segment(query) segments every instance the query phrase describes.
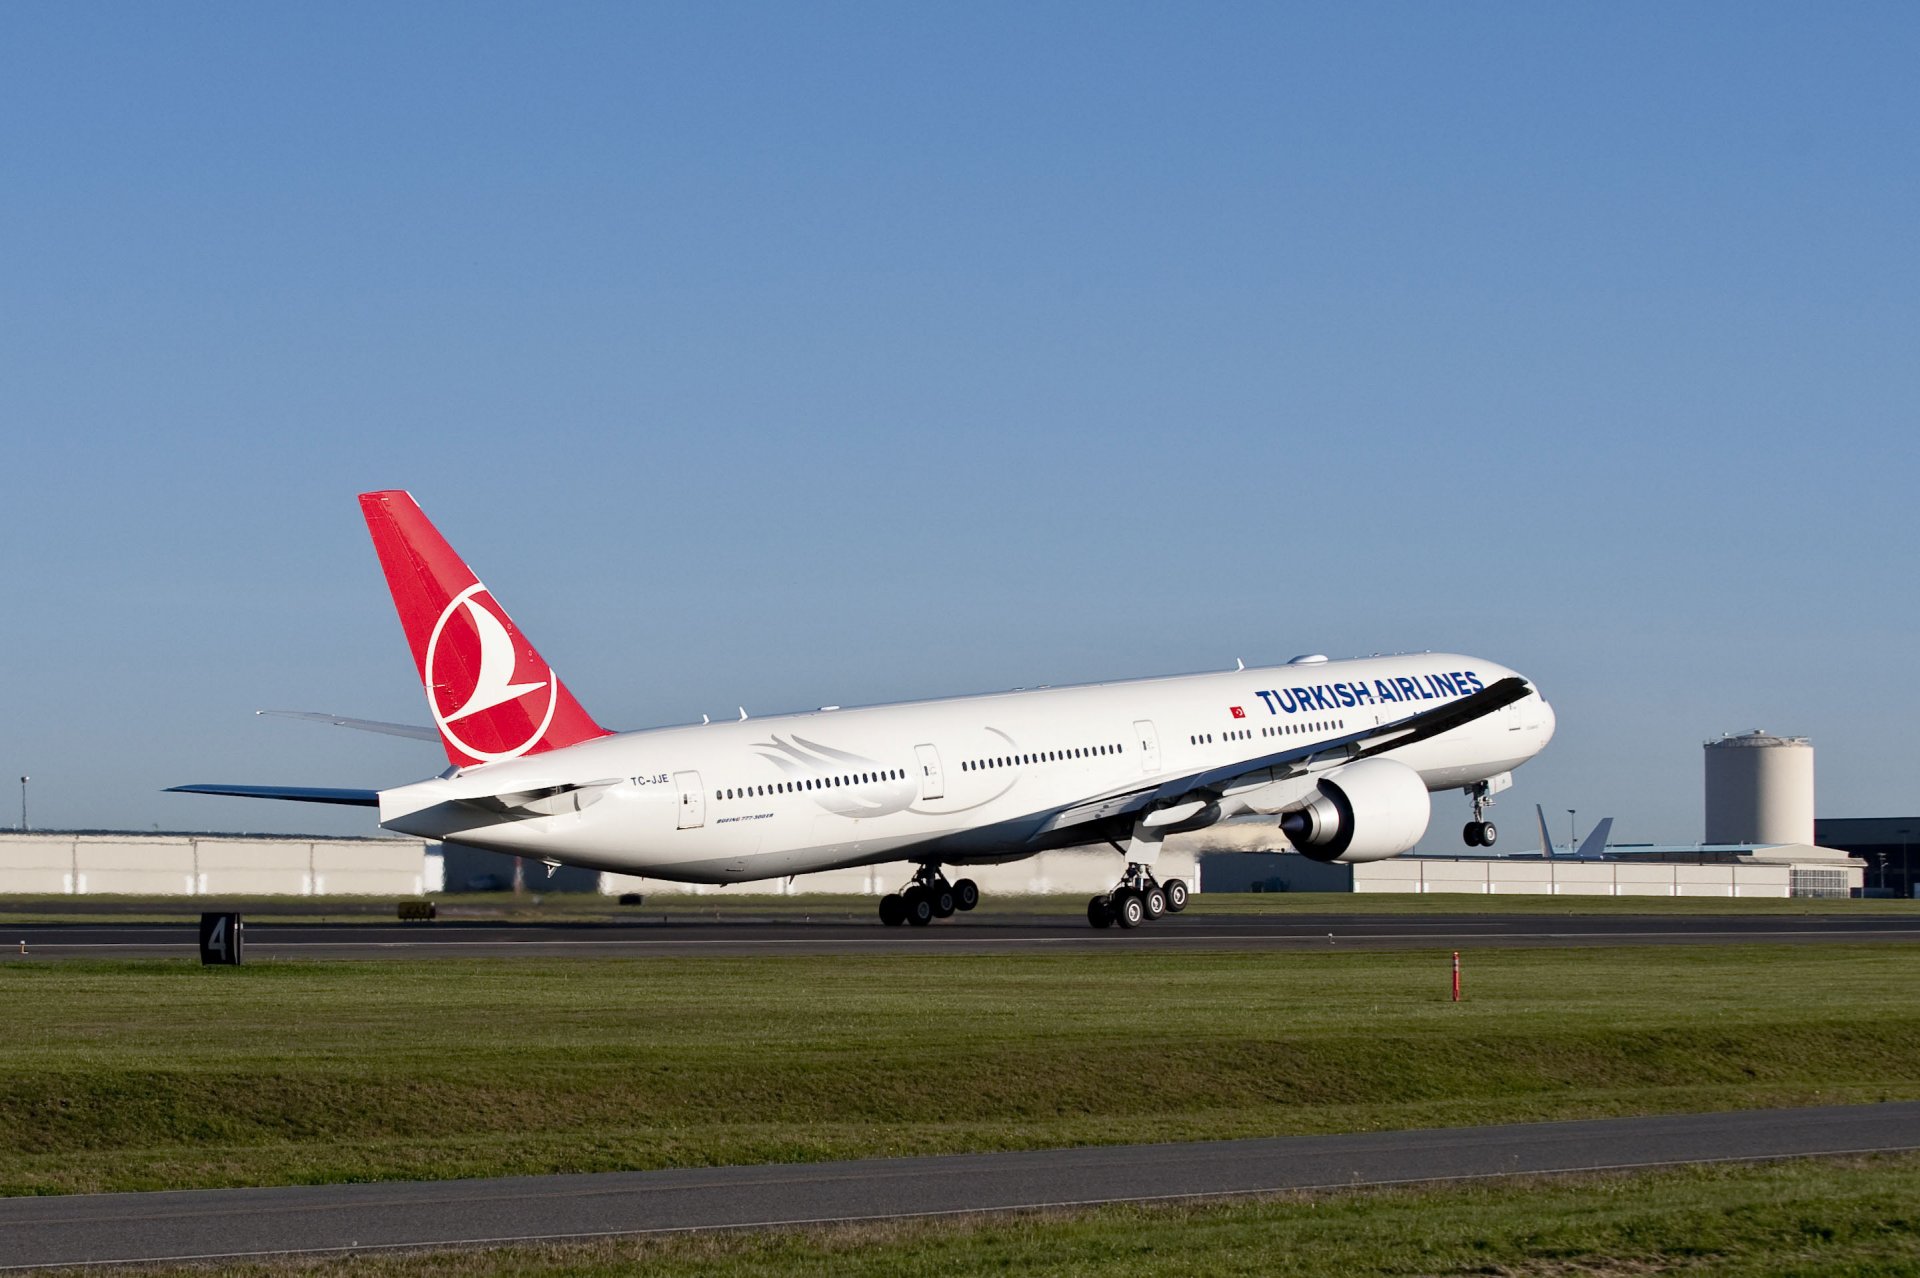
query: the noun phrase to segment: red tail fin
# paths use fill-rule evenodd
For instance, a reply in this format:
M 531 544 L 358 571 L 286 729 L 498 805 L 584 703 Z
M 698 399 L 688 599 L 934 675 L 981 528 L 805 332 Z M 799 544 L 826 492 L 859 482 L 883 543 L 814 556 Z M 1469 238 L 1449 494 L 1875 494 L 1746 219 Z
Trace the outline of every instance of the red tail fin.
M 409 493 L 402 491 L 363 493 L 359 499 L 447 754 L 454 765 L 467 766 L 556 749 L 608 734 L 586 713 L 469 568 L 431 524 Z

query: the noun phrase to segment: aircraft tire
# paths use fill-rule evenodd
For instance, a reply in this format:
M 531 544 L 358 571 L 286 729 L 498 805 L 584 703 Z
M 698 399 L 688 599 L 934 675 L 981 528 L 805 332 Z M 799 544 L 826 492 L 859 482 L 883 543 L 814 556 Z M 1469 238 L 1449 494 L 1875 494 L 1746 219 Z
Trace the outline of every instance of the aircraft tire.
M 1090 925 L 1097 929 L 1104 929 L 1113 926 L 1116 920 L 1115 912 L 1109 898 L 1102 896 L 1093 896 L 1089 901 L 1087 915 Z
M 1159 885 L 1147 888 L 1142 897 L 1147 921 L 1156 921 L 1167 912 L 1167 903 L 1164 890 Z
M 890 927 L 897 927 L 907 923 L 907 907 L 899 894 L 887 894 L 881 898 L 879 905 L 879 917 L 883 924 Z
M 1470 847 L 1480 846 L 1480 833 L 1481 823 L 1469 821 L 1464 827 L 1462 833 L 1465 844 Z
M 1175 878 L 1167 881 L 1163 886 L 1167 911 L 1174 913 L 1182 912 L 1186 907 L 1189 899 L 1189 889 L 1183 880 Z
M 933 902 L 922 888 L 916 886 L 908 889 L 901 896 L 906 909 L 907 923 L 917 927 L 926 927 L 934 920 Z
M 950 917 L 955 913 L 957 906 L 956 896 L 952 888 L 947 884 L 937 882 L 923 889 L 929 899 L 934 917 L 943 919 Z
M 1498 833 L 1495 824 L 1491 822 L 1481 822 L 1481 846 L 1491 847 L 1496 843 Z
M 973 880 L 963 878 L 953 885 L 953 893 L 956 906 L 961 912 L 971 911 L 978 905 L 980 896 L 979 889 Z
M 1124 889 L 1113 894 L 1112 903 L 1116 921 L 1122 928 L 1131 929 L 1137 927 L 1147 921 L 1146 906 L 1141 894 L 1130 889 Z

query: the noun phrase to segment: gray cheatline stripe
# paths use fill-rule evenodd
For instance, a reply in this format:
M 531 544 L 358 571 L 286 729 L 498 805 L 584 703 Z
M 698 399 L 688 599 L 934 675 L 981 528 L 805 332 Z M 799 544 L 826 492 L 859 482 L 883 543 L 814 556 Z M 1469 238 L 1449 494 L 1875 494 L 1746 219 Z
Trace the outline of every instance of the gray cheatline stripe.
M 1908 1152 L 1916 1145 L 1884 1146 L 1771 1154 L 1537 1168 L 1521 1170 L 1336 1182 L 1247 1189 L 1038 1201 L 1008 1206 L 957 1208 L 860 1215 L 768 1219 L 719 1225 L 668 1226 L 621 1230 L 538 1233 L 416 1242 L 190 1254 L 167 1254 L 99 1261 L 72 1261 L 0 1267 L 0 1273 L 49 1268 L 79 1268 L 164 1262 L 194 1262 L 288 1255 L 313 1255 L 490 1246 L 520 1243 L 561 1242 L 605 1238 L 751 1231 L 761 1229 L 994 1215 L 1115 1205 L 1208 1200 L 1429 1184 L 1443 1184 L 1531 1176 L 1650 1170 L 1668 1167 L 1735 1164 Z

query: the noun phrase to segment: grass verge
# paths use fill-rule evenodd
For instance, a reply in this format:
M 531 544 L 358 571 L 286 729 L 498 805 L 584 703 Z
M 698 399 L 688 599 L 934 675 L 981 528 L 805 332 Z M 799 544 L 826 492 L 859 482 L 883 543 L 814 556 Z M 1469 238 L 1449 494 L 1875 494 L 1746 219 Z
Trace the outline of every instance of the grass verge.
M 1509 1278 L 1597 1278 L 1657 1273 L 1769 1278 L 1811 1274 L 1906 1275 L 1920 1270 L 1920 1156 L 1790 1162 L 1316 1194 L 1201 1205 L 1146 1206 L 729 1234 L 669 1236 L 476 1249 L 218 1263 L 218 1271 L 244 1278 L 470 1276 L 718 1275 L 749 1278 L 777 1275 L 1106 1275 L 1123 1278 L 1199 1273 L 1214 1275 L 1503 1275 Z M 210 1266 L 172 1266 L 139 1273 L 205 1274 Z
M 176 961 L 1 966 L 0 1191 L 12 1194 L 602 1170 L 1283 1134 L 1920 1097 L 1920 945 L 1491 950 L 1466 955 L 1466 1002 L 1447 1001 L 1446 955 L 1435 953 L 1187 954 L 1127 952 L 1038 955 L 286 963 L 209 970 Z

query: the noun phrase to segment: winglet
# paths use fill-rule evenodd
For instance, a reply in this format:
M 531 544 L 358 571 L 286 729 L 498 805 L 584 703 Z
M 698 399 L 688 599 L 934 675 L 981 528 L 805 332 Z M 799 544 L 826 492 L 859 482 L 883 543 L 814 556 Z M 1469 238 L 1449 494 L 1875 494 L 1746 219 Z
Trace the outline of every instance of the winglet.
M 587 714 L 498 603 L 405 491 L 361 493 L 359 499 L 435 723 L 451 763 L 468 766 L 557 749 L 609 734 Z

